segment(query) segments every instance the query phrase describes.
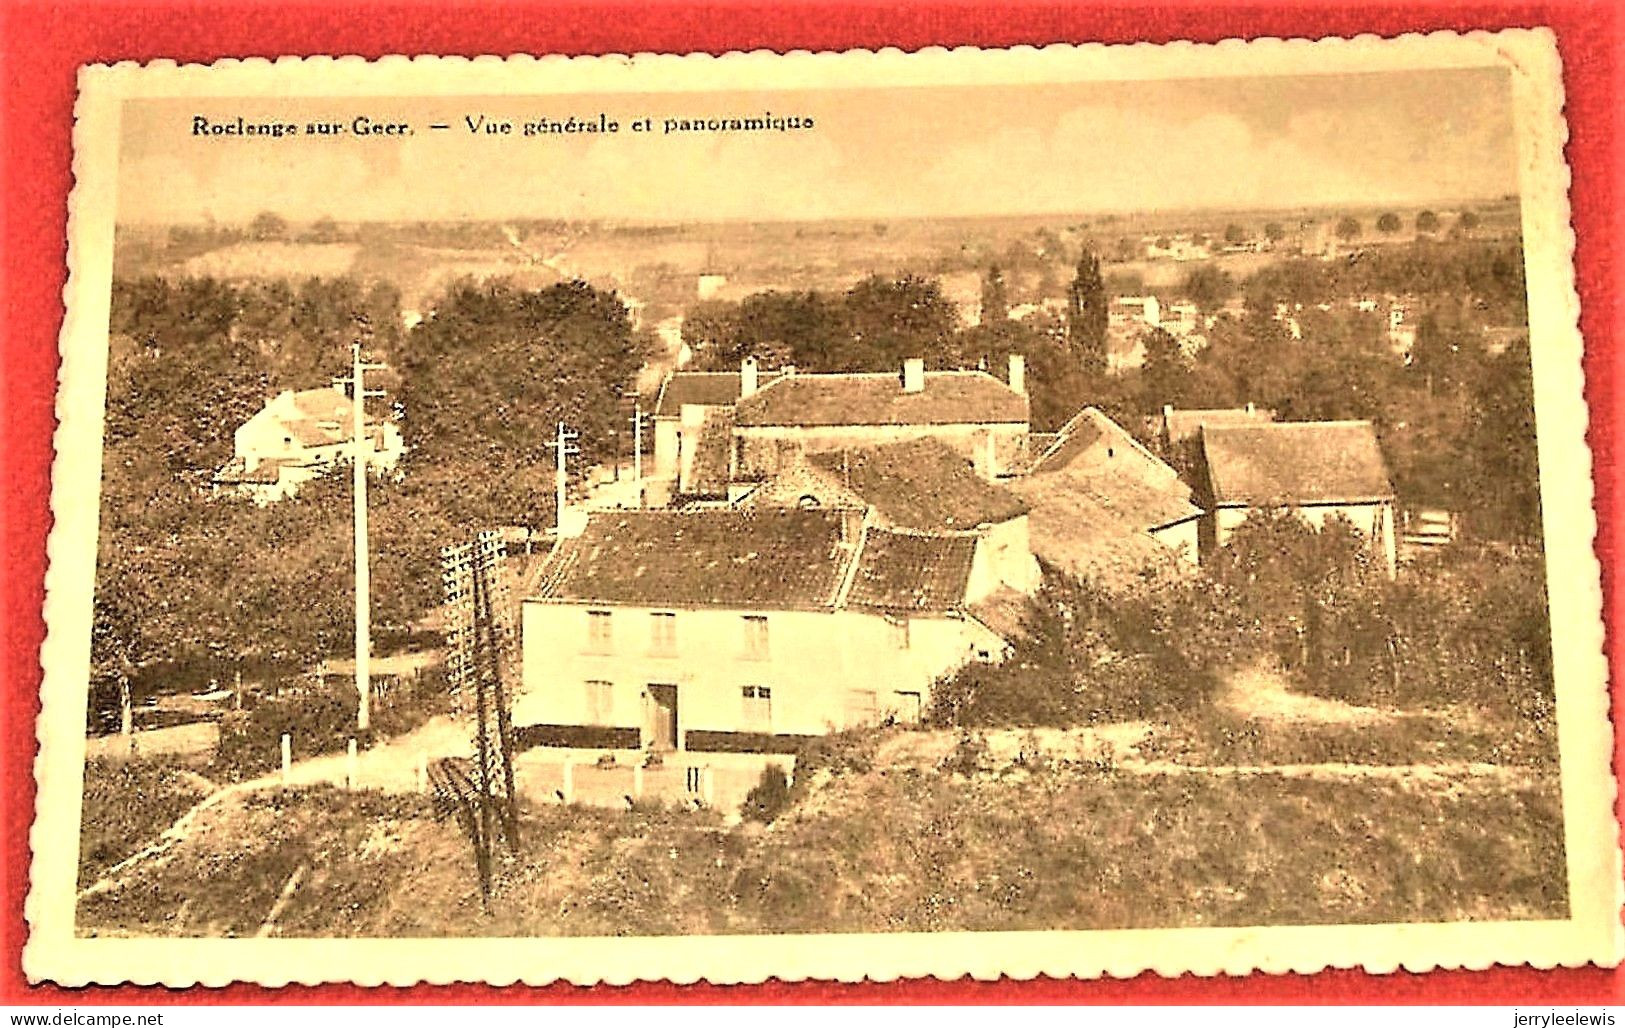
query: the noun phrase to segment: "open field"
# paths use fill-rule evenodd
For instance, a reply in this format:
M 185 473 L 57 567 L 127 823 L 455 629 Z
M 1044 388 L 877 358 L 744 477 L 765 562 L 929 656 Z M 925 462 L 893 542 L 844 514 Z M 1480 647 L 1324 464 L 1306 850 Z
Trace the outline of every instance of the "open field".
M 1014 287 L 1028 299 L 1046 265 L 1052 296 L 1058 297 L 1080 250 L 1087 245 L 1104 255 L 1110 272 L 1143 280 L 1146 288 L 1169 290 L 1179 284 L 1200 261 L 1125 259 L 1122 251 L 1147 236 L 1181 234 L 1220 237 L 1231 224 L 1257 239 L 1269 224 L 1283 225 L 1288 234 L 1281 252 L 1220 255 L 1210 261 L 1240 279 L 1289 251 L 1300 230 L 1350 214 L 1362 222 L 1362 243 L 1413 240 L 1416 208 L 1394 208 L 1405 228 L 1390 236 L 1377 233 L 1373 224 L 1384 210 L 1295 208 L 1275 210 L 1200 210 L 1062 214 L 975 218 L 629 224 L 599 223 L 484 223 L 464 226 L 451 238 L 443 225 L 352 225 L 342 242 L 277 241 L 172 242 L 160 227 L 121 229 L 116 260 L 119 275 L 166 274 L 239 279 L 350 275 L 389 282 L 400 290 L 404 310 L 427 311 L 449 283 L 459 278 L 511 277 L 529 289 L 576 277 L 648 303 L 652 321 L 671 315 L 695 299 L 699 275 L 724 276 L 717 297 L 734 300 L 764 290 L 843 290 L 867 275 L 979 273 L 991 263 L 1002 263 Z M 1462 202 L 1480 214 L 1482 237 L 1517 234 L 1516 202 Z M 1452 206 L 1437 207 L 1448 219 Z

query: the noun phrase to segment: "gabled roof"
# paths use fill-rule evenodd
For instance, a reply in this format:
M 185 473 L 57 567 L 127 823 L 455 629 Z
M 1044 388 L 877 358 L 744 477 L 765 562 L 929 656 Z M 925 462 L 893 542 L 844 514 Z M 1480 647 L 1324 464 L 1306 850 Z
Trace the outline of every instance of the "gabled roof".
M 969 530 L 983 524 L 1004 522 L 1027 513 L 1027 506 L 1016 494 L 982 479 L 959 453 L 935 438 L 921 438 L 887 445 L 808 455 L 809 461 L 875 508 L 894 526 L 922 531 Z
M 961 607 L 965 600 L 976 542 L 973 536 L 932 536 L 870 528 L 866 533 L 848 598 L 851 605 L 915 611 L 941 611 Z
M 646 605 L 705 605 L 777 608 L 832 607 L 850 559 L 850 549 L 840 546 L 840 515 L 817 511 L 780 510 L 680 512 L 659 511 L 600 513 L 590 516 L 582 536 L 562 541 L 550 558 L 536 596 L 549 600 Z
M 1374 502 L 1393 499 L 1394 492 L 1373 426 L 1369 421 L 1275 423 L 1246 427 L 1205 427 L 1199 437 L 1206 470 L 1206 485 L 1214 503 L 1223 506 L 1258 506 Z
M 1030 474 L 1012 481 L 1009 487 L 1031 505 L 1030 536 L 1033 553 L 1075 574 L 1096 578 L 1111 586 L 1129 581 L 1147 566 L 1179 567 L 1173 551 L 1149 533 L 1197 518 L 1202 511 L 1191 502 L 1190 491 L 1173 470 L 1098 410 L 1088 407 L 1064 426 L 1061 436 L 1039 460 Z
M 679 372 L 670 373 L 662 384 L 657 396 L 653 414 L 658 417 L 678 417 L 684 404 L 693 404 L 712 406 L 730 406 L 740 401 L 741 387 L 741 376 L 739 372 Z M 776 378 L 776 373 L 763 371 L 759 375 L 759 385 Z
M 842 541 L 840 512 L 791 510 L 710 510 L 691 512 L 648 511 L 592 513 L 582 535 L 559 543 L 536 577 L 532 599 L 563 603 L 650 606 L 716 606 L 743 609 L 836 609 L 844 606 L 939 613 L 964 606 L 976 541 L 973 536 L 931 536 L 870 528 L 856 530 L 849 544 Z
M 1168 441 L 1175 444 L 1194 438 L 1205 427 L 1221 427 L 1244 426 L 1273 422 L 1275 411 L 1253 407 L 1243 408 L 1173 410 L 1164 417 L 1164 425 Z
M 306 448 L 337 445 L 353 439 L 353 411 L 351 399 L 339 390 L 331 388 L 318 388 L 278 394 L 254 418 L 273 418 L 295 442 Z M 379 441 L 379 418 L 367 414 L 364 424 L 374 428 L 374 440 Z
M 1029 399 L 991 375 L 978 371 L 925 372 L 922 392 L 904 393 L 900 375 L 889 373 L 857 374 L 824 374 L 802 373 L 782 376 L 761 387 L 755 394 L 738 402 L 735 422 L 741 426 L 819 427 L 869 425 L 978 424 L 1028 423 Z

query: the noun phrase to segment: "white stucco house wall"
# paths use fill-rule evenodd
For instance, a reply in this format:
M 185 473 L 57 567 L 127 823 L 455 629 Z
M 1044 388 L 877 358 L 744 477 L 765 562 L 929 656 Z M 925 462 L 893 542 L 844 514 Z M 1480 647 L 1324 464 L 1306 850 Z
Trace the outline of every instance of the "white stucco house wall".
M 370 470 L 380 473 L 396 469 L 406 448 L 396 423 L 367 416 L 359 447 L 353 429 L 353 402 L 340 386 L 329 388 L 281 392 L 234 432 L 234 457 L 214 474 L 215 488 L 234 491 L 267 503 L 293 494 L 301 485 L 362 454 Z

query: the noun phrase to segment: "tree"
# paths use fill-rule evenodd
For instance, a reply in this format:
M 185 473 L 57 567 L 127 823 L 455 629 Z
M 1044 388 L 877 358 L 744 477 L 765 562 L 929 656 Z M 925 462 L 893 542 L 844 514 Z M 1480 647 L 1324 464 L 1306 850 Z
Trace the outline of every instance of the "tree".
M 905 274 L 893 280 L 874 275 L 859 282 L 846 292 L 843 305 L 850 345 L 828 362 L 832 370 L 855 371 L 900 368 L 903 360 L 917 357 L 941 361 L 948 351 L 959 318 L 954 303 L 943 295 L 938 281 Z
M 1357 219 L 1351 216 L 1345 216 L 1337 223 L 1335 231 L 1338 237 L 1346 241 L 1351 240 L 1359 235 L 1361 231 L 1361 224 Z
M 1236 282 L 1230 274 L 1214 264 L 1200 264 L 1186 276 L 1182 288 L 1183 295 L 1204 310 L 1213 310 L 1222 306 L 1226 300 L 1236 292 Z
M 1246 233 L 1244 229 L 1241 225 L 1235 223 L 1231 223 L 1224 229 L 1224 239 L 1227 244 L 1232 245 L 1238 245 L 1246 239 Z
M 1106 367 L 1106 333 L 1108 322 L 1107 305 L 1098 257 L 1086 249 L 1081 256 L 1068 295 L 1067 339 L 1070 347 L 1077 354 L 1084 369 L 1091 374 L 1102 374 Z
M 524 290 L 507 281 L 480 283 L 457 283 L 435 307 L 436 315 L 415 327 L 402 355 L 402 402 L 410 412 L 408 443 L 422 459 L 489 465 L 493 479 L 513 466 L 550 466 L 554 459 L 547 445 L 561 419 L 580 432 L 583 460 L 591 461 L 613 457 L 612 430 L 620 429 L 619 394 L 629 388 L 642 360 L 632 339 L 630 315 L 618 296 L 576 280 L 538 290 Z M 534 523 L 536 510 L 488 512 L 523 523 Z
M 1264 230 L 1265 237 L 1273 244 L 1278 243 L 1285 238 L 1286 233 L 1284 227 L 1278 222 L 1270 222 L 1265 225 Z
M 1377 230 L 1386 235 L 1391 235 L 1399 231 L 1402 223 L 1398 215 L 1393 212 L 1386 212 L 1377 219 L 1376 226 Z
M 266 241 L 281 240 L 287 237 L 287 225 L 285 220 L 278 214 L 268 211 L 264 211 L 255 216 L 250 225 L 249 232 L 250 238 L 257 241 Z
M 324 215 L 311 224 L 308 237 L 312 243 L 335 243 L 339 238 L 339 231 L 336 221 L 330 216 Z
M 1380 606 L 1386 578 L 1366 539 L 1345 519 L 1337 515 L 1316 528 L 1288 509 L 1262 509 L 1251 512 L 1210 564 L 1214 579 L 1233 593 L 1262 645 L 1275 653 L 1285 667 L 1314 675 L 1333 660 L 1353 651 L 1370 652 L 1379 649 L 1393 631 Z
M 1440 223 L 1439 216 L 1433 210 L 1424 210 L 1416 216 L 1416 228 L 1418 232 L 1427 233 L 1433 233 L 1438 230 Z
M 991 264 L 985 273 L 982 281 L 980 320 L 983 325 L 998 323 L 1008 319 L 1008 297 L 1002 272 L 997 264 Z
M 1144 398 L 1143 405 L 1147 411 L 1160 410 L 1164 404 L 1184 405 L 1190 374 L 1190 365 L 1177 339 L 1164 329 L 1151 327 L 1142 336 L 1145 356 L 1141 371 L 1141 387 Z
M 1478 228 L 1481 222 L 1480 216 L 1475 211 L 1469 210 L 1463 210 L 1457 218 L 1456 226 L 1465 232 L 1470 232 Z

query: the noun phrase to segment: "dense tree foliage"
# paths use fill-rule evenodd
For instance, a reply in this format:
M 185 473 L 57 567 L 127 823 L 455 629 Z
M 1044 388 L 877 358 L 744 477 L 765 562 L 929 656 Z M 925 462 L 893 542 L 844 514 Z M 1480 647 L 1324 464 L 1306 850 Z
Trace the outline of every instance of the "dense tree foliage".
M 980 311 L 980 320 L 983 324 L 994 323 L 1004 320 L 1008 317 L 1009 304 L 1007 290 L 1002 271 L 997 264 L 993 264 L 985 272 L 982 285 Z
M 695 369 L 735 369 L 744 357 L 755 357 L 768 367 L 788 363 L 818 371 L 877 371 L 898 369 L 905 358 L 920 357 L 930 366 L 951 366 L 956 360 L 951 344 L 958 325 L 958 311 L 935 280 L 906 275 L 890 279 L 872 275 L 843 293 L 766 291 L 737 302 L 710 301 L 691 308 L 683 324 L 683 339 L 693 353 Z
M 582 428 L 588 459 L 603 455 L 606 426 L 619 418 L 616 396 L 643 361 L 619 300 L 575 282 L 532 294 L 500 284 L 455 286 L 432 318 L 402 341 L 394 288 L 345 279 L 233 284 L 206 279 L 141 279 L 114 283 L 93 667 L 100 680 L 153 686 L 153 673 L 186 677 L 245 660 L 295 670 L 351 644 L 353 558 L 348 475 L 331 475 L 304 486 L 296 497 L 264 506 L 209 494 L 207 482 L 231 454 L 233 431 L 280 389 L 321 387 L 347 367 L 351 340 L 365 339 L 369 357 L 392 365 L 375 378 L 407 412 L 403 425 L 410 446 L 403 481 L 378 480 L 372 490 L 373 618 L 381 633 L 399 632 L 439 600 L 438 549 L 486 524 L 544 524 L 552 517 L 551 458 L 541 447 L 559 416 Z M 389 416 L 381 402 L 371 414 Z
M 1335 517 L 1319 530 L 1286 512 L 1264 511 L 1240 525 L 1208 576 L 1150 576 L 1112 593 L 1047 567 L 1043 587 L 1030 603 L 1013 657 L 1001 666 L 969 665 L 935 685 L 930 720 L 940 726 L 1072 726 L 1103 720 L 1130 719 L 1191 707 L 1212 693 L 1222 679 L 1265 661 L 1281 670 L 1297 688 L 1362 704 L 1473 708 L 1505 723 L 1548 725 L 1553 709 L 1550 634 L 1543 590 L 1528 586 L 1544 574 L 1539 553 L 1528 549 L 1455 547 L 1427 559 L 1397 580 L 1388 579 L 1361 534 Z
M 1106 333 L 1109 319 L 1099 260 L 1093 252 L 1085 251 L 1080 258 L 1068 294 L 1067 317 L 1067 332 L 1070 345 L 1087 372 L 1099 374 L 1106 368 Z
M 1024 621 L 1025 636 L 1017 641 L 1014 654 L 1001 665 L 971 664 L 934 685 L 928 721 L 939 726 L 1072 726 L 1104 719 L 1132 718 L 1193 706 L 1210 696 L 1227 664 L 1243 655 L 1230 652 L 1232 644 L 1243 639 L 1221 595 L 1205 580 L 1194 577 L 1150 578 L 1128 591 L 1112 594 L 1046 566 L 1042 587 L 1029 605 Z

